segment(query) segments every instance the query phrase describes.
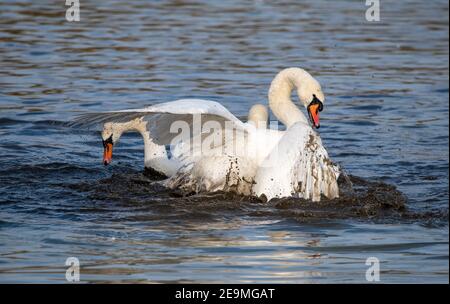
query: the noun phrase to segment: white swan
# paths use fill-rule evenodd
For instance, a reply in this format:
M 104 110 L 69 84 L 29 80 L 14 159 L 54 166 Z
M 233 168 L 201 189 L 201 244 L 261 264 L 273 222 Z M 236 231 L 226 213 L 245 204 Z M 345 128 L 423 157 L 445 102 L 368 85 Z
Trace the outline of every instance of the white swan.
M 120 138 L 123 133 L 133 131 L 138 132 L 142 135 L 144 142 L 144 164 L 146 168 L 151 169 L 162 175 L 169 177 L 175 174 L 181 165 L 177 158 L 169 157 L 166 147 L 167 144 L 159 144 L 155 143 L 155 139 L 150 133 L 149 126 L 149 122 L 141 117 L 134 118 L 127 121 L 128 115 L 120 117 L 106 113 L 104 114 L 95 113 L 91 114 L 86 114 L 81 116 L 75 124 L 80 123 L 84 124 L 96 122 L 99 118 L 104 122 L 106 115 L 110 121 L 104 123 L 102 133 L 104 149 L 103 161 L 105 165 L 111 164 L 112 158 L 113 145 L 117 144 Z M 255 104 L 250 109 L 248 115 L 248 123 L 258 128 L 266 128 L 269 116 L 267 107 L 261 104 Z M 211 104 L 212 107 L 216 107 L 217 103 L 203 100 L 177 100 L 167 106 L 184 104 L 183 110 L 191 106 L 196 107 L 198 103 L 202 103 L 203 108 L 207 104 Z M 159 130 L 151 133 L 159 134 L 163 126 L 159 125 Z M 159 124 L 162 122 L 157 120 L 155 121 Z M 163 104 L 156 105 L 161 109 L 160 105 L 165 105 Z M 162 116 L 157 118 L 162 121 Z M 133 113 L 130 118 L 134 117 Z M 122 113 L 123 111 L 117 112 Z
M 289 68 L 280 72 L 272 82 L 269 92 L 269 105 L 274 114 L 287 127 L 286 131 L 267 129 L 259 122 L 266 121 L 268 113 L 262 114 L 260 106 L 255 107 L 254 117 L 251 109 L 248 123 L 242 122 L 221 105 L 212 101 L 192 99 L 179 100 L 155 105 L 143 109 L 84 114 L 75 121 L 74 125 L 104 123 L 102 135 L 104 144 L 104 162 L 109 164 L 112 154 L 112 146 L 117 143 L 122 133 L 128 131 L 139 131 L 143 137 L 145 146 L 145 166 L 150 167 L 170 177 L 163 182 L 167 187 L 197 192 L 206 191 L 231 191 L 246 195 L 264 196 L 269 200 L 273 198 L 295 196 L 319 202 L 322 194 L 331 199 L 339 196 L 337 181 L 340 169 L 331 162 L 318 134 L 309 125 L 307 119 L 290 98 L 292 90 L 296 89 L 300 100 L 307 110 L 313 126 L 319 128 L 319 112 L 323 108 L 324 95 L 318 82 L 305 70 L 298 68 Z M 176 132 L 183 126 L 188 127 L 189 134 L 181 136 Z M 197 120 L 201 120 L 200 128 L 196 126 Z M 204 153 L 204 146 L 208 146 L 207 153 Z M 232 129 L 231 135 L 225 136 Z

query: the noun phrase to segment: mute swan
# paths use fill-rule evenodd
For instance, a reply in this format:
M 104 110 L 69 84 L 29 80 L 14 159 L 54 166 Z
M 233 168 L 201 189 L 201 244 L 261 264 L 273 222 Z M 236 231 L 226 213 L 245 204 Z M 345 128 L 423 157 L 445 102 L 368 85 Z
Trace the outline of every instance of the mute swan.
M 298 68 L 288 68 L 279 72 L 272 82 L 269 91 L 269 106 L 275 115 L 286 127 L 285 131 L 263 128 L 261 122 L 267 121 L 268 113 L 264 106 L 258 105 L 250 110 L 248 124 L 238 119 L 219 103 L 207 100 L 187 99 L 158 104 L 146 108 L 98 113 L 81 114 L 72 125 L 88 125 L 104 123 L 102 134 L 104 149 L 104 161 L 107 165 L 111 160 L 113 144 L 116 144 L 122 133 L 128 131 L 138 131 L 143 136 L 145 148 L 145 166 L 153 168 L 169 177 L 162 183 L 168 187 L 197 192 L 206 191 L 231 191 L 246 195 L 254 195 L 268 199 L 293 196 L 320 201 L 322 194 L 330 199 L 338 197 L 339 193 L 337 179 L 340 173 L 339 167 L 331 162 L 318 134 L 309 125 L 308 120 L 290 98 L 292 90 L 296 89 L 300 102 L 305 106 L 313 127 L 320 128 L 319 113 L 323 109 L 324 96 L 320 84 L 305 70 Z M 185 126 L 189 129 L 188 135 L 180 136 L 177 132 Z M 209 152 L 204 154 L 205 142 Z
M 115 123 L 110 121 L 103 124 L 102 136 L 104 149 L 103 161 L 106 166 L 112 162 L 112 156 L 113 144 L 117 144 L 122 134 L 129 131 L 139 132 L 142 136 L 144 140 L 144 164 L 146 168 L 151 169 L 162 175 L 169 177 L 175 174 L 180 165 L 176 159 L 170 158 L 169 159 L 165 145 L 159 145 L 154 142 L 147 127 L 147 122 L 142 119 L 131 119 L 133 120 L 121 122 L 123 120 L 117 120 Z M 258 128 L 265 128 L 267 125 L 269 116 L 267 107 L 261 104 L 255 104 L 250 109 L 248 115 L 248 122 Z M 189 100 L 184 100 L 185 102 L 189 102 Z M 183 100 L 179 100 L 179 102 L 183 102 Z

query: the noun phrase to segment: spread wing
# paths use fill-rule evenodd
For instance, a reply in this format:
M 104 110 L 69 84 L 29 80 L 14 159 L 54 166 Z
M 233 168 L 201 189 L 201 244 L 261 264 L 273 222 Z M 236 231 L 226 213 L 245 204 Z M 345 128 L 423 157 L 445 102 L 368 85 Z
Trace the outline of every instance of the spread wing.
M 216 126 L 220 126 L 223 130 L 227 127 L 233 128 L 239 132 L 247 132 L 248 126 L 237 118 L 219 103 L 213 101 L 196 99 L 183 99 L 170 102 L 162 103 L 139 109 L 133 109 L 96 113 L 86 113 L 78 116 L 67 125 L 70 127 L 94 127 L 109 122 L 127 122 L 137 118 L 141 118 L 147 122 L 147 127 L 154 142 L 159 145 L 166 145 L 173 144 L 172 140 L 177 136 L 175 129 L 179 126 L 189 126 L 191 133 L 190 138 L 194 138 L 201 136 L 202 130 L 197 128 L 194 123 L 196 119 L 200 119 L 202 126 L 211 121 L 217 122 Z M 181 122 L 184 124 L 176 124 Z

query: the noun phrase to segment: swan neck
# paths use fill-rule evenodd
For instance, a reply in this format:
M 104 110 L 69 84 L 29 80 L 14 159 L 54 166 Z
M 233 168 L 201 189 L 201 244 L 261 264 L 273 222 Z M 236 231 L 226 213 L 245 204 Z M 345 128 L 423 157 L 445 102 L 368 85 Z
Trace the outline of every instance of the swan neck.
M 147 128 L 147 122 L 141 118 L 136 119 L 126 123 L 120 124 L 118 128 L 119 136 L 126 132 L 136 132 L 140 133 L 143 139 L 144 143 L 144 163 L 145 167 L 151 168 L 155 170 L 160 173 L 170 176 L 176 172 L 177 168 L 177 164 L 173 163 L 168 159 L 167 152 L 164 145 L 158 145 L 154 143 L 150 135 L 150 132 Z
M 292 90 L 299 88 L 302 84 L 305 71 L 298 68 L 290 68 L 282 71 L 275 77 L 271 84 L 269 91 L 269 105 L 275 116 L 284 124 L 289 127 L 297 122 L 301 122 L 308 123 L 307 119 L 298 107 L 294 103 L 291 99 Z
M 146 147 L 148 142 L 150 139 L 146 126 L 147 122 L 143 121 L 142 119 L 136 118 L 136 119 L 123 123 L 116 123 L 115 126 L 115 130 L 113 130 L 113 132 L 117 132 L 118 137 L 121 137 L 124 133 L 131 132 L 136 132 L 140 133 L 142 137 L 144 142 L 144 146 Z M 146 150 L 148 149 L 144 149 L 145 158 L 149 157 L 148 156 L 149 151 Z

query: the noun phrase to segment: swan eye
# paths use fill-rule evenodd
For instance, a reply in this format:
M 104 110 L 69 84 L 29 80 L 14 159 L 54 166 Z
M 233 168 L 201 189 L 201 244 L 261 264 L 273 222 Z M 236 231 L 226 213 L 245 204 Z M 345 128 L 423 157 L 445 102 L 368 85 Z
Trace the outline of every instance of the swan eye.
M 314 93 L 313 95 L 313 99 L 310 104 L 310 105 L 315 104 L 319 104 L 319 108 L 318 109 L 320 113 L 323 109 L 323 104 L 317 97 Z
M 109 138 L 105 140 L 103 140 L 103 145 L 105 148 L 108 143 L 110 144 L 113 144 L 112 135 L 113 137 L 112 133 Z

